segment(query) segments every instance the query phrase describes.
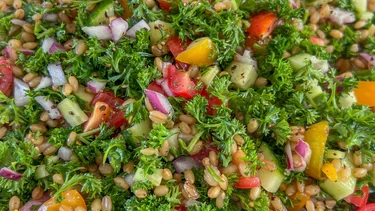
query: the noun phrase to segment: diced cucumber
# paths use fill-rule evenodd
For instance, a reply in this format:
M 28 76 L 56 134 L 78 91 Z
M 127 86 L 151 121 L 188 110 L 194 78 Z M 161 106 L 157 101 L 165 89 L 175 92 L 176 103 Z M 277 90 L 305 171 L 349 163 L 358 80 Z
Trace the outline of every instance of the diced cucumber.
M 157 20 L 157 21 L 149 23 L 150 29 L 150 39 L 152 44 L 156 44 L 158 41 L 162 40 L 167 39 L 171 36 L 175 34 L 175 31 L 172 27 L 170 23 L 159 20 Z
M 74 92 L 75 93 L 73 94 L 82 100 L 88 103 L 90 103 L 92 100 L 94 96 L 94 94 L 86 92 L 86 87 L 82 85 L 79 85 L 78 90 Z
M 298 54 L 288 58 L 289 61 L 292 67 L 295 71 L 297 71 L 304 67 L 311 61 L 312 55 L 305 53 L 301 53 L 299 54 Z
M 137 182 L 138 181 L 149 181 L 155 186 L 159 186 L 161 184 L 162 178 L 162 169 L 156 169 L 156 172 L 154 174 L 150 175 L 146 175 L 144 174 L 144 170 L 142 168 L 138 168 L 136 171 L 133 179 Z
M 325 157 L 328 159 L 342 159 L 346 157 L 346 153 L 338 150 L 327 150 L 325 154 Z
M 226 69 L 227 72 L 232 76 L 231 80 L 235 87 L 240 89 L 245 90 L 249 89 L 254 83 L 257 78 L 257 73 L 256 69 L 254 65 L 237 62 L 232 62 Z
M 58 162 L 59 161 L 59 157 L 57 156 L 47 156 L 49 157 L 45 157 L 45 159 L 44 163 L 47 165 L 54 164 Z
M 261 181 L 261 186 L 267 191 L 273 193 L 277 192 L 285 177 L 283 173 L 282 169 L 278 160 L 272 151 L 266 143 L 262 143 L 259 149 L 258 148 L 258 152 L 262 152 L 264 156 L 264 159 L 267 160 L 271 161 L 275 163 L 277 168 L 276 170 L 270 171 L 266 169 L 263 167 L 257 171 L 259 177 Z
M 220 71 L 220 70 L 219 66 L 215 65 L 213 66 L 208 67 L 206 71 L 204 71 L 200 77 L 200 79 L 203 83 L 204 85 L 209 86 L 215 77 Z
M 114 16 L 114 9 L 113 0 L 103 0 L 105 1 L 101 1 L 99 5 L 96 5 L 92 12 L 90 12 L 88 23 L 90 26 L 94 26 L 102 24 L 108 24 L 109 22 L 108 16 L 109 17 Z
M 356 184 L 356 180 L 357 179 L 352 176 L 350 176 L 348 180 L 344 182 L 342 181 L 341 180 L 340 175 L 338 175 L 338 180 L 336 181 L 332 181 L 328 179 L 325 180 L 319 184 L 322 189 L 323 190 L 336 200 L 340 200 L 353 193 L 355 189 Z M 354 167 L 349 158 L 352 156 L 347 155 L 345 159 L 342 160 L 343 166 L 347 166 L 353 169 Z
M 313 80 L 309 82 L 307 86 L 309 87 L 308 91 L 305 92 L 305 94 L 308 99 L 313 106 L 316 107 L 316 98 L 323 94 L 323 91 L 320 85 L 319 85 L 317 80 Z
M 365 21 L 369 21 L 373 19 L 374 13 L 370 12 L 365 12 L 361 14 L 360 19 Z
M 237 10 L 238 8 L 238 4 L 237 0 L 231 0 L 233 10 Z
M 67 122 L 73 127 L 80 125 L 88 120 L 88 116 L 84 113 L 76 102 L 74 102 L 68 98 L 66 98 L 57 105 L 57 107 L 60 111 Z
M 46 166 L 44 165 L 39 165 L 36 169 L 34 175 L 34 177 L 36 180 L 44 178 L 50 175 L 48 171 L 46 170 Z
M 128 130 L 133 138 L 133 139 L 137 144 L 139 141 L 139 137 L 144 137 L 148 136 L 148 135 L 152 128 L 151 122 L 149 119 L 145 119 L 147 120 L 141 122 L 134 125 L 129 128 L 128 129 Z
M 178 152 L 180 148 L 180 145 L 178 141 L 178 136 L 180 132 L 180 129 L 177 127 L 175 127 L 171 129 L 170 132 L 177 133 L 173 135 L 166 140 L 168 141 L 171 148 L 171 151 L 174 152 Z
M 354 94 L 354 92 L 349 92 L 348 94 L 344 93 L 339 99 L 339 105 L 343 108 L 347 108 L 352 106 L 352 105 L 357 103 L 357 100 Z
M 353 5 L 354 5 L 355 11 L 360 14 L 362 14 L 366 12 L 367 12 L 367 0 L 351 0 Z

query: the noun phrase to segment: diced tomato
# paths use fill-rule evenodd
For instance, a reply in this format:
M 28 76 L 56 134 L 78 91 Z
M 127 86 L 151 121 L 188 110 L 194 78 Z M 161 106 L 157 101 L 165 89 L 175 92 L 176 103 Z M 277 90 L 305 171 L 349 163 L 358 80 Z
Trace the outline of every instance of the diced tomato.
M 158 0 L 158 1 L 160 8 L 161 8 L 169 12 L 171 11 L 170 6 L 171 8 L 171 3 L 164 0 Z
M 258 14 L 251 17 L 249 21 L 251 25 L 250 26 L 247 30 L 248 33 L 252 36 L 262 39 L 266 37 L 271 34 L 277 23 L 277 18 L 275 14 L 271 12 L 263 12 Z
M 369 186 L 367 185 L 363 187 L 361 192 L 363 193 L 362 197 L 354 193 L 344 198 L 345 201 L 349 203 L 353 204 L 358 207 L 362 207 L 366 205 L 369 195 Z M 358 190 L 357 188 L 356 190 Z
M 187 42 L 185 42 L 176 36 L 175 35 L 170 38 L 169 39 L 166 43 L 166 44 L 173 55 L 175 57 L 177 57 L 178 54 L 186 50 L 187 46 L 192 42 L 188 39 L 185 41 Z
M 261 185 L 260 180 L 258 177 L 240 177 L 238 182 L 234 185 L 235 188 L 244 189 L 251 189 L 249 188 L 259 187 Z
M 9 90 L 13 82 L 13 75 L 12 70 L 10 66 L 4 57 L 0 57 L 0 91 L 4 94 L 8 96 L 9 96 Z
M 187 210 L 186 206 L 182 205 L 180 205 L 174 208 L 174 209 L 178 211 L 186 211 Z
M 324 41 L 320 38 L 314 36 L 310 36 L 310 40 L 311 42 L 320 46 L 324 46 L 325 45 Z
M 156 81 L 151 82 L 148 86 L 147 89 L 150 90 L 157 92 L 166 96 L 166 94 L 162 88 L 161 85 L 157 84 Z
M 114 113 L 108 121 L 108 124 L 116 129 L 125 124 L 126 127 L 128 122 L 127 123 L 124 112 L 118 111 Z
M 219 106 L 223 103 L 222 102 L 218 97 L 214 96 L 210 96 L 207 90 L 205 89 L 203 89 L 201 93 L 201 95 L 205 97 L 208 101 L 207 114 L 212 116 L 216 115 L 217 110 L 213 107 L 215 106 Z
M 173 94 L 176 96 L 185 97 L 183 98 L 189 99 L 193 98 L 196 95 L 195 84 L 190 78 L 188 73 L 186 72 L 178 71 L 175 66 L 171 65 L 170 64 L 167 68 L 168 76 L 168 86 Z
M 206 145 L 196 154 L 191 156 L 196 162 L 201 163 L 203 159 L 204 158 L 209 156 L 209 152 L 211 151 L 215 151 L 217 154 L 219 151 L 216 146 L 210 145 Z
M 92 106 L 96 104 L 98 102 L 102 102 L 107 103 L 109 107 L 113 109 L 111 116 L 108 121 L 108 124 L 116 129 L 122 125 L 127 123 L 124 113 L 119 110 L 119 106 L 121 106 L 124 102 L 125 101 L 115 96 L 114 95 L 113 93 L 109 92 L 101 92 L 97 94 L 96 94 L 90 104 Z
M 92 106 L 96 104 L 96 102 L 103 102 L 109 105 L 111 108 L 116 110 L 120 106 L 124 103 L 124 100 L 121 99 L 115 96 L 114 95 L 113 93 L 109 92 L 98 92 L 93 99 L 90 104 Z
M 369 204 L 368 204 L 362 207 L 357 209 L 356 211 L 375 211 L 375 203 L 371 203 Z

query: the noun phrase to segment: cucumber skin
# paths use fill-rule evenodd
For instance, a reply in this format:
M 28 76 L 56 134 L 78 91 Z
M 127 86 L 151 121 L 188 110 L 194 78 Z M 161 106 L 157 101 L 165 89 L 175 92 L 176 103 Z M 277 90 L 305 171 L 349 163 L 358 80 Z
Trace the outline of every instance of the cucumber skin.
M 242 90 L 246 90 L 253 86 L 253 85 L 258 76 L 254 65 L 247 64 L 238 62 L 232 62 L 226 69 L 227 72 L 232 76 L 231 80 L 235 87 L 240 89 Z
M 106 16 L 106 15 L 109 17 L 114 15 L 114 11 L 113 0 L 105 0 L 100 3 L 100 5 L 96 6 L 93 11 L 92 11 L 88 21 L 88 25 L 91 26 L 95 26 L 101 24 L 108 24 L 108 19 Z
M 311 58 L 312 58 L 312 55 L 305 53 L 302 53 L 298 54 L 288 58 L 288 59 L 290 63 L 292 68 L 296 71 L 297 71 L 304 67 L 309 63 Z
M 276 165 L 277 169 L 273 171 L 270 171 L 263 168 L 263 167 L 257 171 L 259 177 L 261 181 L 261 186 L 267 191 L 271 193 L 273 193 L 277 192 L 280 186 L 284 180 L 285 176 L 282 171 L 282 169 L 278 160 L 273 154 L 272 150 L 271 150 L 267 144 L 263 142 L 258 150 L 259 152 L 263 152 L 264 158 L 267 160 L 273 161 Z
M 200 78 L 200 79 L 203 83 L 204 84 L 207 86 L 209 86 L 214 79 L 216 75 L 220 72 L 220 68 L 216 65 L 212 66 L 210 66 L 206 72 L 204 72 Z
M 129 128 L 128 129 L 129 133 L 130 132 L 133 139 L 135 143 L 139 143 L 139 141 L 137 137 L 143 137 L 148 136 L 148 135 L 152 128 L 151 121 L 148 119 L 145 120 L 145 121 L 138 123 L 134 125 Z

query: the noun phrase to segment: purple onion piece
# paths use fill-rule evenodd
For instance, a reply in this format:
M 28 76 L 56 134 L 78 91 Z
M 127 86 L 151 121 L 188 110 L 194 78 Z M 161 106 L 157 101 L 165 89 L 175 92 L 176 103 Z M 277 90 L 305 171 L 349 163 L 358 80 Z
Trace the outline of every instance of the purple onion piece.
M 15 78 L 13 79 L 14 89 L 14 97 L 16 106 L 21 107 L 22 107 L 28 104 L 28 102 L 29 96 L 26 95 L 27 93 L 30 89 L 28 85 L 23 81 L 17 78 Z
M 60 44 L 56 42 L 53 42 L 49 50 L 48 51 L 49 54 L 51 54 L 55 53 L 59 51 L 64 52 L 66 52 L 66 50 L 63 45 Z
M 94 37 L 98 39 L 99 40 L 111 40 L 112 38 L 112 31 L 109 26 L 104 25 L 101 25 L 97 26 L 83 27 L 82 30 L 91 37 Z
M 5 178 L 8 179 L 18 181 L 22 178 L 22 174 L 12 170 L 6 167 L 4 167 L 0 169 L 0 176 Z
M 45 53 L 49 52 L 50 49 L 52 45 L 56 42 L 54 38 L 49 37 L 47 38 L 46 38 L 43 40 L 42 47 L 43 52 Z
M 96 80 L 91 80 L 87 82 L 87 86 L 92 92 L 97 93 L 104 89 L 106 84 L 105 82 L 101 82 Z
M 181 156 L 173 161 L 173 165 L 177 173 L 182 173 L 187 170 L 194 168 L 200 168 L 200 166 L 192 157 L 188 156 Z
M 164 95 L 154 91 L 146 89 L 145 92 L 145 93 L 151 104 L 154 109 L 159 111 L 165 114 L 169 115 L 173 115 L 173 108 L 169 101 L 168 100 Z
M 160 84 L 163 90 L 166 94 L 168 97 L 173 96 L 175 95 L 173 93 L 170 89 L 168 83 L 168 79 L 165 80 Z
M 50 99 L 48 99 L 44 96 L 38 96 L 34 98 L 36 99 L 35 100 L 46 110 L 49 115 L 51 119 L 58 119 L 62 116 L 60 112 L 57 108 L 57 105 L 53 103 Z
M 57 86 L 64 85 L 66 82 L 65 76 L 62 68 L 60 63 L 55 63 L 47 66 L 47 68 L 51 77 L 53 85 Z
M 111 21 L 110 25 L 112 32 L 112 38 L 115 44 L 116 43 L 117 43 L 126 32 L 128 29 L 128 23 L 126 21 L 119 17 Z
M 285 147 L 286 157 L 287 165 L 287 169 L 290 170 L 294 170 L 294 167 L 292 153 L 290 143 L 287 143 Z
M 371 64 L 371 65 L 375 67 L 375 54 L 373 55 L 372 55 L 365 53 L 360 53 L 361 58 L 362 57 Z
M 136 32 L 144 28 L 144 29 L 149 30 L 150 30 L 150 26 L 145 22 L 147 21 L 142 20 L 140 21 L 128 30 L 127 29 L 126 35 L 132 38 L 136 38 Z

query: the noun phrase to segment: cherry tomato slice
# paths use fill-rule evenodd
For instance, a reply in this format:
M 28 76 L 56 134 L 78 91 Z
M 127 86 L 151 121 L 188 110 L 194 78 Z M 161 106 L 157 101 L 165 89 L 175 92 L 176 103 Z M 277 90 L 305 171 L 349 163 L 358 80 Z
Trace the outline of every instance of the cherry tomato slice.
M 170 6 L 171 8 L 171 3 L 164 0 L 158 0 L 158 1 L 160 8 L 161 8 L 169 12 L 171 11 Z
M 362 207 L 357 209 L 356 211 L 375 211 L 375 203 L 371 203 L 369 204 L 368 204 Z
M 196 154 L 191 156 L 196 162 L 201 163 L 203 159 L 204 158 L 209 156 L 209 152 L 211 151 L 215 151 L 217 154 L 219 151 L 216 146 L 210 145 L 206 145 Z
M 189 99 L 193 98 L 196 95 L 195 84 L 190 78 L 188 73 L 187 72 L 183 72 L 176 70 L 176 67 L 172 65 L 167 66 L 168 78 L 168 86 L 173 94 L 176 96 L 185 97 L 183 98 Z
M 109 92 L 100 92 L 96 94 L 90 104 L 92 106 L 96 104 L 98 102 L 103 102 L 107 104 L 113 109 L 117 110 L 119 106 L 121 106 L 124 102 L 125 101 L 115 96 L 114 95 L 113 93 Z
M 186 50 L 187 46 L 192 42 L 188 39 L 187 38 L 186 42 L 182 41 L 178 36 L 172 36 L 166 43 L 166 44 L 174 57 L 177 57 L 178 54 Z
M 266 37 L 271 34 L 277 23 L 277 18 L 275 14 L 271 12 L 263 12 L 258 14 L 251 17 L 249 21 L 251 25 L 250 26 L 247 30 L 248 33 L 252 36 L 254 36 L 260 39 L 262 39 Z
M 164 95 L 165 97 L 166 95 L 166 94 L 162 88 L 161 85 L 157 84 L 156 81 L 151 82 L 148 86 L 147 89 L 150 90 L 157 92 Z
M 123 125 L 127 126 L 128 122 L 126 120 L 124 112 L 122 112 L 116 111 L 118 112 L 114 112 L 108 121 L 108 124 L 116 129 Z
M 324 41 L 320 38 L 314 36 L 310 36 L 310 40 L 311 42 L 320 46 L 324 46 L 325 45 Z
M 207 90 L 208 89 L 203 89 L 201 93 L 201 95 L 205 97 L 208 101 L 207 112 L 208 115 L 212 115 L 212 116 L 216 115 L 216 108 L 215 110 L 214 106 L 218 106 L 222 105 L 222 101 L 217 97 L 215 96 L 211 96 L 210 98 L 210 95 Z
M 12 70 L 10 66 L 4 57 L 0 57 L 0 91 L 4 94 L 8 96 L 10 90 L 9 90 L 13 82 L 13 75 Z
M 247 189 L 251 188 L 258 187 L 261 185 L 260 180 L 258 177 L 240 177 L 238 182 L 233 186 L 236 188 L 243 189 Z

